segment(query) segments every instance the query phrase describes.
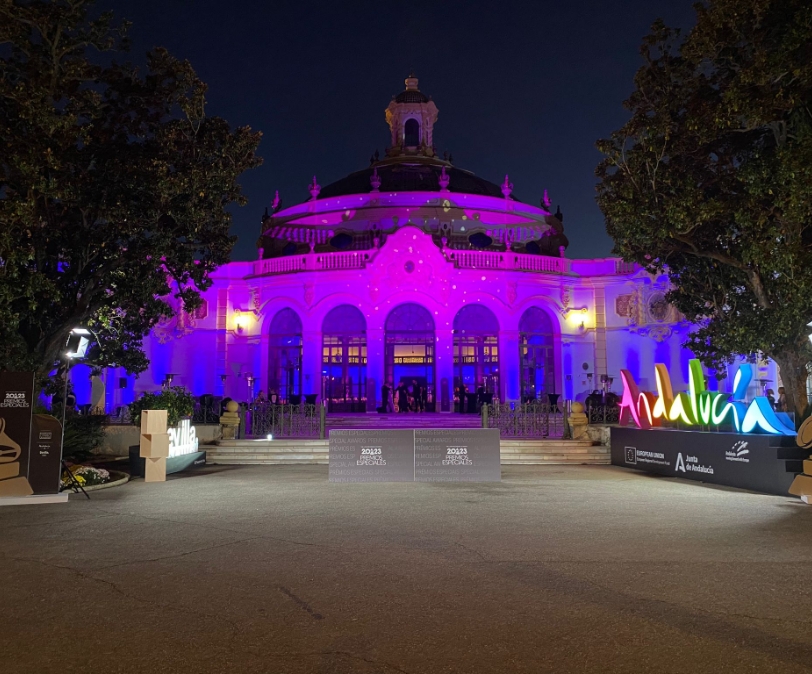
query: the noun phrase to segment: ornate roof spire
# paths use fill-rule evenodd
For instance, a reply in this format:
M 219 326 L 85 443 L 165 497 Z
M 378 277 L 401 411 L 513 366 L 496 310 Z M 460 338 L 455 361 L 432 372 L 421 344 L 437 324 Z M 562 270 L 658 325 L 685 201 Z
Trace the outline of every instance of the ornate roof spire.
M 321 189 L 317 182 L 316 176 L 314 174 L 312 184 L 308 187 L 313 201 L 317 199 Z
M 439 184 L 442 192 L 448 192 L 448 186 L 451 178 L 447 175 L 446 168 L 447 167 L 443 166 L 439 179 Z
M 504 197 L 507 198 L 512 194 L 513 188 L 513 184 L 509 182 L 509 177 L 506 173 L 504 182 L 501 187 Z
M 381 180 L 379 176 L 377 171 L 377 167 L 375 167 L 372 175 L 370 178 L 370 183 L 372 187 L 372 192 L 378 192 L 381 184 Z
M 391 147 L 386 151 L 387 156 L 409 155 L 434 157 L 433 126 L 437 119 L 438 111 L 434 103 L 418 89 L 418 80 L 413 73 L 405 80 L 405 90 L 395 96 L 386 109 L 386 120 L 391 130 Z

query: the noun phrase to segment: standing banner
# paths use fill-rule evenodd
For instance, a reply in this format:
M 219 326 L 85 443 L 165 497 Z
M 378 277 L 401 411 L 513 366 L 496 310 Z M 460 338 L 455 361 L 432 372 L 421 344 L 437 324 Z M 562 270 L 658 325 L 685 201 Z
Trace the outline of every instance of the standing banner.
M 417 429 L 415 433 L 415 482 L 480 482 L 501 481 L 500 429 Z
M 329 482 L 393 482 L 414 481 L 414 430 L 398 430 L 336 429 L 329 432 Z
M 29 459 L 29 466 L 28 479 L 34 494 L 38 495 L 55 494 L 59 493 L 61 480 L 62 428 L 61 422 L 52 415 L 42 414 L 34 414 L 32 418 L 31 449 Z
M 501 480 L 500 434 L 498 429 L 335 429 L 329 433 L 329 482 L 481 482 Z
M 0 498 L 28 496 L 34 494 L 29 478 L 30 449 L 34 386 L 34 373 L 0 372 Z

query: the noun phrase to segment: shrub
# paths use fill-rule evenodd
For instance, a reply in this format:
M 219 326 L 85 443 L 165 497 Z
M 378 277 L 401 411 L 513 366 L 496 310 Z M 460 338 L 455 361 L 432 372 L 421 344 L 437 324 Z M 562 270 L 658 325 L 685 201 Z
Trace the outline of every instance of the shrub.
M 69 413 L 66 417 L 64 434 L 63 457 L 78 461 L 86 460 L 95 450 L 104 444 L 105 434 L 104 425 L 107 419 L 106 415 L 81 415 L 74 413 Z
M 151 393 L 144 393 L 141 398 L 128 405 L 133 425 L 140 425 L 140 418 L 142 410 L 167 410 L 168 426 L 175 426 L 182 417 L 192 416 L 194 409 L 194 398 L 188 390 L 181 386 L 174 386 L 157 394 Z

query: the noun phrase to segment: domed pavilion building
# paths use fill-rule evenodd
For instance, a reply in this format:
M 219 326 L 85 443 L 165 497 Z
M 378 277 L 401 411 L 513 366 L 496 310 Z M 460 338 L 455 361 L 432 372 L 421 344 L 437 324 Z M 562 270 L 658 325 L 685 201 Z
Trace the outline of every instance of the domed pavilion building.
M 551 394 L 566 400 L 581 399 L 613 378 L 617 391 L 621 367 L 630 370 L 642 389 L 652 389 L 655 361 L 669 365 L 675 387 L 685 384 L 690 353 L 680 346 L 691 326 L 665 300 L 668 283 L 616 258 L 580 260 L 566 258 L 568 242 L 560 209 L 553 213 L 545 192 L 538 206 L 518 199 L 508 177 L 495 183 L 454 165 L 451 156 L 438 156 L 435 147 L 436 104 L 419 89 L 417 77 L 408 77 L 405 90 L 393 98 L 384 112 L 392 143 L 383 156 L 372 156 L 369 166 L 322 187 L 314 176 L 307 201 L 281 210 L 276 202 L 263 218 L 256 261 L 229 263 L 215 272 L 213 286 L 203 294 L 204 304 L 191 315 L 183 311 L 154 330 L 145 343 L 152 367 L 137 379 L 118 371 L 107 372 L 106 407 L 110 410 L 168 382 L 187 387 L 196 395 L 209 394 L 247 401 L 261 391 L 287 403 L 313 398 L 327 402 L 328 412 L 373 412 L 382 405 L 381 386 L 417 382 L 426 389 L 426 410 L 437 413 L 454 411 L 461 385 L 470 392 L 483 387 L 495 401 L 548 400 Z

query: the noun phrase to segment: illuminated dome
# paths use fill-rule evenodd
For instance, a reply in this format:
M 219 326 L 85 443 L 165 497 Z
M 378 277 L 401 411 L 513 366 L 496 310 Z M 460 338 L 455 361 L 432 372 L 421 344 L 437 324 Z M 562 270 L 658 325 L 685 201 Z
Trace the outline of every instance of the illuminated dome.
M 430 102 L 430 98 L 418 90 L 418 80 L 412 73 L 410 75 L 405 81 L 406 89 L 402 92 L 393 97 L 393 101 L 398 104 L 405 103 L 414 104 L 412 103 L 424 104 Z
M 363 193 L 371 191 L 370 182 L 375 172 L 381 180 L 380 191 L 385 192 L 414 191 L 437 192 L 441 190 L 440 181 L 444 166 L 449 179 L 448 190 L 453 192 L 503 198 L 500 186 L 477 176 L 470 172 L 450 166 L 447 162 L 425 162 L 419 163 L 407 160 L 394 163 L 379 162 L 370 167 L 351 174 L 323 188 L 318 196 L 322 198 Z
M 560 213 L 551 214 L 546 196 L 539 207 L 519 201 L 513 194 L 513 187 L 507 175 L 501 185 L 454 166 L 450 156 L 438 157 L 434 145 L 434 127 L 439 112 L 433 101 L 418 89 L 418 79 L 412 75 L 405 80 L 406 89 L 389 102 L 385 115 L 392 141 L 383 158 L 373 157 L 368 166 L 321 188 L 315 176 L 309 188 L 311 200 L 264 216 L 259 246 L 263 259 L 307 253 L 370 249 L 384 243 L 387 237 L 406 225 L 414 226 L 431 235 L 438 247 L 450 250 L 472 250 L 511 251 L 560 257 L 568 245 Z

